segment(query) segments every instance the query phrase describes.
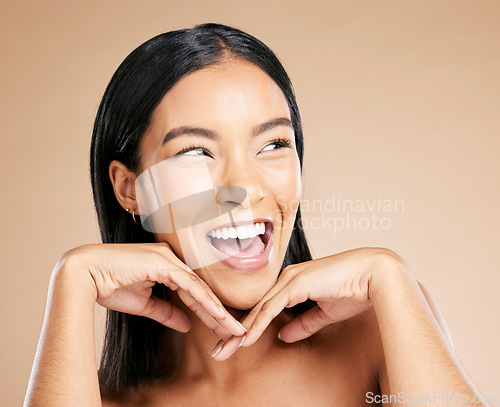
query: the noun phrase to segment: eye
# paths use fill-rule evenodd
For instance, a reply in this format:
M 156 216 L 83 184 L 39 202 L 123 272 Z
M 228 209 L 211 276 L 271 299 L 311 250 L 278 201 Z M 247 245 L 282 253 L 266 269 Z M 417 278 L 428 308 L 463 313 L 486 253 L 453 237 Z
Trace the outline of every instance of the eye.
M 274 140 L 270 143 L 265 146 L 261 151 L 262 152 L 267 152 L 277 150 L 281 148 L 291 148 L 291 143 L 288 139 L 279 138 Z
M 201 146 L 191 146 L 185 148 L 178 152 L 175 156 L 182 156 L 180 155 L 187 156 L 207 156 L 212 157 L 210 153 L 205 147 Z

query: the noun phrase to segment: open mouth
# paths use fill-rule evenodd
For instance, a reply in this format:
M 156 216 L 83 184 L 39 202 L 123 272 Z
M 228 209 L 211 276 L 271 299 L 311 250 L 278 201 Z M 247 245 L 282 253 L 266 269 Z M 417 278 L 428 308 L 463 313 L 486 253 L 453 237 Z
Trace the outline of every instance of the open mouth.
M 255 270 L 264 266 L 269 262 L 269 256 L 272 245 L 273 228 L 273 224 L 268 220 L 263 219 L 234 225 L 224 225 L 211 230 L 207 235 L 207 239 L 216 257 L 223 263 L 232 268 L 243 271 Z

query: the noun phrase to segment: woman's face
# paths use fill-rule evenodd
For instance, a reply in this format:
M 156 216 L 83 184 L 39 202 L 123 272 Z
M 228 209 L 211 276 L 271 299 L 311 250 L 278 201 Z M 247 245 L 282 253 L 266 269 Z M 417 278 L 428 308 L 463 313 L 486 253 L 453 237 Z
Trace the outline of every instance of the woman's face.
M 291 234 L 301 191 L 300 168 L 287 101 L 277 84 L 258 66 L 244 60 L 232 60 L 190 74 L 182 79 L 169 91 L 155 111 L 151 124 L 141 142 L 141 166 L 143 174 L 154 179 L 155 199 L 160 200 L 172 218 L 170 229 L 158 227 L 154 230 L 155 240 L 168 242 L 179 257 L 205 281 L 224 304 L 233 308 L 246 309 L 252 308 L 276 282 Z

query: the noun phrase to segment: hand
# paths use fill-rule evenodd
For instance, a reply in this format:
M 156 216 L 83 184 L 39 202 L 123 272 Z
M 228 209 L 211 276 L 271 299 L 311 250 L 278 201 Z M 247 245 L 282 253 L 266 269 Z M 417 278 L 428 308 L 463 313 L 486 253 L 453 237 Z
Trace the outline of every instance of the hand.
M 243 321 L 243 325 L 248 328 L 248 333 L 243 337 L 234 337 L 224 343 L 221 350 L 213 357 L 217 360 L 224 360 L 231 356 L 241 346 L 246 347 L 255 343 L 274 318 L 281 313 L 284 308 L 289 308 L 308 299 L 316 301 L 317 305 L 311 309 L 295 317 L 281 328 L 280 333 L 281 340 L 289 343 L 304 339 L 312 335 L 328 325 L 354 317 L 372 306 L 370 294 L 370 285 L 375 262 L 381 255 L 386 256 L 390 253 L 395 254 L 386 249 L 376 248 L 358 248 L 323 258 L 289 266 L 282 273 L 276 284 L 251 311 Z
M 68 263 L 83 268 L 88 271 L 95 285 L 95 299 L 97 303 L 109 309 L 125 313 L 148 317 L 168 327 L 186 333 L 191 327 L 190 319 L 183 310 L 169 302 L 152 295 L 152 287 L 157 283 L 163 284 L 172 290 L 176 290 L 181 300 L 219 337 L 227 340 L 233 335 L 243 335 L 245 331 L 241 324 L 225 310 L 221 303 L 205 282 L 177 257 L 167 243 L 150 243 L 146 244 L 101 244 L 80 246 L 68 252 Z

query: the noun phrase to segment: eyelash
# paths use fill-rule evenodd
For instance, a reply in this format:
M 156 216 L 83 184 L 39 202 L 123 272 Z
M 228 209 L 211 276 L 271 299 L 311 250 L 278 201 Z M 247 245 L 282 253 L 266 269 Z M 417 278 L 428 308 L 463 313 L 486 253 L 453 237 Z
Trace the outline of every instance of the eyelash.
M 182 154 L 190 151 L 201 150 L 207 155 L 211 157 L 213 157 L 212 156 L 209 150 L 203 145 L 192 145 L 185 148 L 184 148 L 175 155 L 178 156 Z M 278 146 L 279 147 L 274 150 L 281 148 L 291 148 L 291 141 L 287 139 L 283 138 L 276 138 L 266 145 L 264 148 L 274 144 Z
M 182 154 L 190 151 L 201 150 L 207 155 L 210 156 L 212 156 L 210 152 L 205 146 L 201 145 L 192 145 L 185 148 L 184 148 L 175 155 L 178 156 Z
M 266 145 L 266 147 L 270 145 L 275 144 L 279 147 L 277 148 L 291 148 L 291 141 L 287 139 L 283 138 L 276 138 Z

